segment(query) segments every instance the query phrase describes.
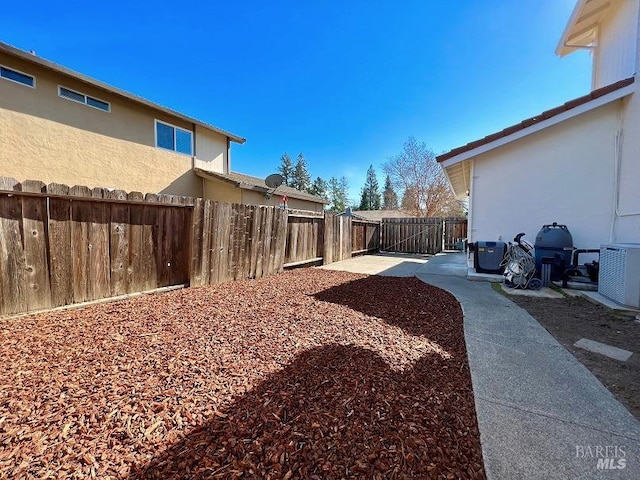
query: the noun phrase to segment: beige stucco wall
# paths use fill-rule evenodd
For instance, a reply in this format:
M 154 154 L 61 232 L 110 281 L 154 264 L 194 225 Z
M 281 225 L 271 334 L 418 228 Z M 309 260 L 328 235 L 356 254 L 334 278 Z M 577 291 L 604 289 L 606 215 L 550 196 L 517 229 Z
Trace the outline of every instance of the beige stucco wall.
M 111 187 L 129 191 L 156 192 L 195 196 L 202 196 L 202 181 L 192 171 L 194 161 L 192 157 L 155 147 L 155 119 L 189 130 L 194 131 L 194 125 L 177 118 L 47 69 L 0 53 L 0 64 L 36 76 L 36 89 L 0 79 L 0 175 L 14 177 L 19 180 L 32 179 L 76 185 Z M 58 84 L 111 103 L 111 112 L 106 112 L 59 97 Z M 227 148 L 226 136 L 208 132 L 201 143 L 204 153 L 212 155 L 211 161 L 225 165 Z
M 242 190 L 230 183 L 222 180 L 212 179 L 201 179 L 204 185 L 203 188 L 204 198 L 216 201 L 234 203 L 242 203 Z
M 204 170 L 220 173 L 229 173 L 228 147 L 226 138 L 209 130 L 196 126 L 196 140 L 195 151 L 196 155 L 195 166 Z
M 619 100 L 475 157 L 473 164 L 469 219 L 470 241 L 512 240 L 517 233 L 526 232 L 525 239 L 533 243 L 541 226 L 555 221 L 567 225 L 573 236 L 577 248 L 598 248 L 600 244 L 609 242 L 612 219 L 614 147 L 617 123 L 616 115 L 620 108 Z
M 258 205 L 279 207 L 281 204 L 281 195 L 276 194 L 267 199 L 263 193 L 256 191 L 239 188 L 228 182 L 212 178 L 203 179 L 204 183 L 203 190 L 205 198 L 218 201 L 251 205 Z M 319 212 L 323 212 L 323 205 L 318 203 L 306 201 L 289 197 L 288 202 L 288 207 L 292 209 L 306 210 L 310 211 Z

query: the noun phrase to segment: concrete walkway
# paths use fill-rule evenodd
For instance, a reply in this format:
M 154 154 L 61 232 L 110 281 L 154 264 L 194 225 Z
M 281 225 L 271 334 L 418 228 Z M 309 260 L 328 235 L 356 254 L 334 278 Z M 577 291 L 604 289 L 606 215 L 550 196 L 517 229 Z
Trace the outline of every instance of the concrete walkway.
M 562 346 L 531 316 L 504 296 L 494 291 L 489 283 L 467 281 L 465 254 L 447 254 L 433 257 L 427 262 L 421 261 L 413 273 L 423 281 L 451 292 L 461 304 L 464 312 L 464 327 L 486 471 L 489 479 L 640 479 L 640 424 L 586 368 Z M 357 258 L 349 260 L 349 271 L 358 271 Z M 378 273 L 384 275 L 386 271 L 400 273 L 387 265 L 387 269 L 380 267 Z M 368 263 L 375 262 L 375 256 L 369 256 Z

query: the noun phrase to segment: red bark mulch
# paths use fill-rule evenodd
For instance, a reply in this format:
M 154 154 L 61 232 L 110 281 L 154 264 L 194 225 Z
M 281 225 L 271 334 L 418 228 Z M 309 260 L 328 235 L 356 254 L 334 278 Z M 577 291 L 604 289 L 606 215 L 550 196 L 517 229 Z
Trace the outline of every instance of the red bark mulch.
M 139 297 L 130 300 L 0 321 L 0 478 L 273 478 L 367 478 L 485 478 L 459 306 L 450 294 L 412 278 L 389 278 L 303 268 L 255 281 L 245 281 Z

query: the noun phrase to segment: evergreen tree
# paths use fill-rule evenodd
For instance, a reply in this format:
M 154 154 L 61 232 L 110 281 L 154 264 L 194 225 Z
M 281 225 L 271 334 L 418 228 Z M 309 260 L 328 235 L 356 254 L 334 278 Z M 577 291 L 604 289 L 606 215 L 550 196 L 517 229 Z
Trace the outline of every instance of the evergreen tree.
M 365 186 L 363 187 L 361 195 L 360 210 L 379 210 L 381 206 L 381 197 L 379 191 L 379 186 L 374 168 L 371 164 L 366 175 Z
M 301 191 L 310 192 L 311 188 L 311 179 L 306 160 L 301 152 L 298 156 L 296 163 L 293 169 L 292 180 L 290 186 L 297 189 Z
M 348 202 L 348 185 L 346 177 L 341 177 L 339 180 L 332 176 L 329 181 L 329 192 L 330 210 L 336 213 L 341 213 L 346 209 Z
M 366 188 L 364 186 L 361 190 L 361 192 L 360 203 L 357 209 L 360 210 L 370 210 L 370 201 L 368 193 Z
M 281 163 L 278 169 L 278 173 L 284 178 L 284 184 L 290 186 L 292 182 L 294 169 L 292 160 L 289 155 L 285 152 L 280 159 Z
M 328 191 L 329 189 L 328 183 L 320 177 L 317 177 L 312 184 L 309 193 L 324 199 L 328 201 L 329 199 Z
M 398 208 L 398 199 L 394 189 L 389 175 L 387 175 L 385 180 L 385 184 L 383 194 L 383 209 L 387 210 L 396 209 Z

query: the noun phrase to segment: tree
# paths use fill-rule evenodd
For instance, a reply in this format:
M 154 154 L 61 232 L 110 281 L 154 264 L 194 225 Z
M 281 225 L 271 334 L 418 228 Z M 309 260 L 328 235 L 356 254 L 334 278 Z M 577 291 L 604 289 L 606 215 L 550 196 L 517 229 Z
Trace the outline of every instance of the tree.
M 346 177 L 342 177 L 338 180 L 336 177 L 331 177 L 328 183 L 329 187 L 329 199 L 330 203 L 329 210 L 336 213 L 344 212 L 348 204 L 348 185 Z
M 417 142 L 415 138 L 410 137 L 403 146 L 403 151 L 397 155 L 390 158 L 383 166 L 384 171 L 389 177 L 395 189 L 402 193 L 403 207 L 416 216 L 423 217 L 463 215 L 463 205 L 461 201 L 457 200 L 446 179 L 443 171 L 436 161 L 434 153 L 423 143 Z
M 371 164 L 366 175 L 365 185 L 362 190 L 361 195 L 361 199 L 359 209 L 362 210 L 379 210 L 381 205 L 381 199 L 379 191 L 379 186 L 375 171 Z
M 297 189 L 301 191 L 310 192 L 311 186 L 311 179 L 306 160 L 301 152 L 298 156 L 296 163 L 293 169 L 292 179 L 289 185 L 290 186 Z
M 280 167 L 278 168 L 278 172 L 284 179 L 284 184 L 290 186 L 293 178 L 293 164 L 292 160 L 289 155 L 285 152 L 281 157 L 280 161 L 281 161 Z
M 385 180 L 385 184 L 383 194 L 383 209 L 387 210 L 398 209 L 398 200 L 397 195 L 394 189 L 389 175 L 387 175 Z
M 311 186 L 309 193 L 324 199 L 328 201 L 329 197 L 328 193 L 329 187 L 328 183 L 320 177 L 316 177 Z

